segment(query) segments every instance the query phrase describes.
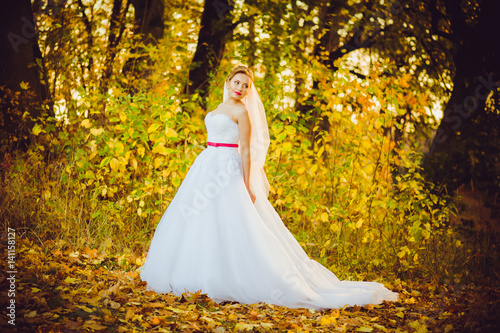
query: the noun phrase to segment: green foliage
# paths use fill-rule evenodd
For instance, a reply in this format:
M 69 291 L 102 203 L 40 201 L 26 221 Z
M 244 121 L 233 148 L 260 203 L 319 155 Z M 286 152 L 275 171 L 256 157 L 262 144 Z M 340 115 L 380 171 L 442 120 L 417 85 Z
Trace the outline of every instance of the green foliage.
M 405 278 L 425 278 L 438 280 L 461 271 L 455 261 L 462 245 L 447 220 L 454 209 L 445 197 L 438 198 L 420 174 L 420 155 L 405 145 L 395 146 L 388 133 L 396 124 L 399 108 L 406 107 L 407 91 L 391 78 L 378 77 L 376 72 L 365 81 L 353 79 L 345 69 L 329 76 L 321 75 L 322 80 L 318 88 L 307 93 L 315 96 L 314 110 L 318 118 L 326 117 L 332 125 L 328 133 L 317 128 L 312 139 L 309 125 L 313 115 L 300 113 L 291 106 L 277 103 L 284 97 L 281 86 L 259 78 L 256 84 L 267 88 L 261 92 L 268 111 L 271 141 L 266 168 L 271 185 L 270 199 L 282 218 L 309 254 L 346 279 L 373 278 L 392 273 Z M 112 87 L 113 95 L 93 95 L 81 90 L 77 113 L 81 115 L 71 126 L 37 128 L 46 138 L 45 143 L 33 147 L 26 156 L 19 158 L 8 171 L 7 190 L 15 211 L 25 212 L 16 217 L 18 222 L 40 237 L 62 238 L 81 246 L 90 246 L 113 252 L 126 248 L 140 252 L 145 251 L 156 224 L 169 203 L 197 154 L 204 148 L 206 138 L 202 120 L 204 111 L 193 101 L 180 98 L 177 93 L 181 83 L 177 85 L 161 85 L 151 91 L 140 91 L 131 96 L 118 86 Z M 94 120 L 90 114 L 106 100 L 105 123 Z M 211 101 L 221 100 L 221 78 L 215 76 Z M 303 67 L 320 78 L 319 66 Z M 40 193 L 36 200 L 26 201 L 31 193 Z M 43 158 L 50 151 L 53 158 L 47 163 Z M 455 254 L 439 257 L 439 253 Z
M 432 130 L 431 97 L 418 89 L 411 89 L 419 80 L 398 69 L 387 59 L 370 60 L 370 68 L 364 80 L 354 75 L 348 60 L 336 63 L 338 71 L 327 69 L 304 51 L 312 48 L 306 37 L 313 31 L 315 11 L 301 10 L 297 17 L 289 14 L 283 16 L 285 23 L 282 28 L 263 19 L 276 14 L 264 13 L 254 22 L 270 36 L 259 40 L 259 52 L 249 52 L 253 45 L 240 31 L 226 48 L 227 53 L 212 81 L 208 105 L 211 110 L 221 101 L 223 81 L 234 60 L 255 63 L 256 83 L 266 108 L 271 138 L 266 170 L 271 184 L 270 200 L 287 226 L 295 235 L 308 254 L 345 279 L 373 279 L 393 274 L 403 278 L 423 278 L 436 281 L 465 278 L 480 250 L 464 241 L 448 220 L 455 210 L 452 200 L 422 178 L 420 164 L 423 138 Z M 83 23 L 75 20 L 68 25 L 41 25 L 51 88 L 58 103 L 57 126 L 51 122 L 36 124 L 31 133 L 41 140 L 25 154 L 19 154 L 3 166 L 1 218 L 41 241 L 48 238 L 63 239 L 80 247 L 88 246 L 111 252 L 146 251 L 154 229 L 193 161 L 205 146 L 206 138 L 199 96 L 185 97 L 182 93 L 186 83 L 192 43 L 196 33 L 196 9 L 185 9 L 181 3 L 172 2 L 172 10 L 166 15 L 167 29 L 165 38 L 154 47 L 139 45 L 131 38 L 124 38 L 119 46 L 123 50 L 112 64 L 114 73 L 104 90 L 98 74 L 108 66 L 100 54 L 105 38 L 96 32 L 103 28 L 98 18 L 109 15 L 103 10 L 97 11 L 91 35 L 72 34 L 71 30 L 86 31 Z M 128 57 L 139 57 L 146 54 L 155 65 L 145 69 L 150 74 L 144 78 L 118 74 Z M 61 12 L 62 18 L 78 13 L 78 9 L 71 4 Z M 259 12 L 258 7 L 243 4 L 242 12 Z M 91 36 L 95 46 L 85 51 L 82 47 Z M 487 257 L 494 262 L 496 250 Z M 276 3 L 282 12 L 288 6 Z M 298 105 L 307 105 L 305 112 Z

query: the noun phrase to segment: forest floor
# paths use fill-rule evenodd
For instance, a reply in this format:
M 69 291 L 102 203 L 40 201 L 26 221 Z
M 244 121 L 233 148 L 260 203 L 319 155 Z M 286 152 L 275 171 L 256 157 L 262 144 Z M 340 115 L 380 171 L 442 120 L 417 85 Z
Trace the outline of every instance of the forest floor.
M 237 303 L 217 304 L 204 295 L 197 293 L 180 297 L 147 291 L 139 276 L 138 269 L 144 261 L 144 256 L 124 255 L 112 257 L 87 248 L 82 251 L 63 250 L 53 242 L 45 243 L 43 248 L 25 239 L 16 239 L 15 285 L 11 285 L 10 275 L 5 271 L 0 280 L 2 304 L 8 305 L 15 300 L 15 325 L 9 325 L 6 306 L 2 306 L 2 319 L 0 328 L 2 332 L 216 332 L 237 332 L 242 331 L 265 332 L 494 332 L 500 332 L 499 289 L 485 286 L 463 285 L 440 285 L 409 283 L 397 280 L 393 288 L 400 293 L 400 301 L 373 306 L 353 307 L 336 310 L 317 311 L 305 309 L 291 309 L 265 304 L 246 305 Z M 5 291 L 15 291 L 15 296 L 11 297 Z

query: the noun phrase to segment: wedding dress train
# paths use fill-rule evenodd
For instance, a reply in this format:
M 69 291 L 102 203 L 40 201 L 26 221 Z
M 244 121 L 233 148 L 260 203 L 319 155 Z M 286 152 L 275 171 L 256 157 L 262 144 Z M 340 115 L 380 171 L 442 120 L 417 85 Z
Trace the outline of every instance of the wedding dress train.
M 187 291 L 194 292 L 200 290 L 216 301 L 234 301 L 250 304 L 262 302 L 294 308 L 340 308 L 344 306 L 376 304 L 386 300 L 393 301 L 398 299 L 398 294 L 386 289 L 381 283 L 341 281 L 330 271 L 316 261 L 310 259 L 286 227 L 268 200 L 260 192 L 256 192 L 256 200 L 253 204 L 243 181 L 241 158 L 237 148 L 208 146 L 196 159 L 156 228 L 140 278 L 147 283 L 147 289 L 162 293 L 172 292 L 177 296 Z M 238 125 L 225 114 L 215 114 L 210 111 L 205 118 L 208 142 L 227 143 L 239 143 Z

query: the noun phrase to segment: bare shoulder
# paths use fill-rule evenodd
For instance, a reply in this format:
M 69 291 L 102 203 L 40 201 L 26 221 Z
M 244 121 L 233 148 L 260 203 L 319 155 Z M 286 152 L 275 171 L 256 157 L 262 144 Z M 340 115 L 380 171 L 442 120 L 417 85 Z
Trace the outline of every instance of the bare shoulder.
M 238 120 L 243 120 L 248 119 L 248 110 L 245 104 L 242 103 L 242 104 L 235 107 L 234 112 L 235 115 Z

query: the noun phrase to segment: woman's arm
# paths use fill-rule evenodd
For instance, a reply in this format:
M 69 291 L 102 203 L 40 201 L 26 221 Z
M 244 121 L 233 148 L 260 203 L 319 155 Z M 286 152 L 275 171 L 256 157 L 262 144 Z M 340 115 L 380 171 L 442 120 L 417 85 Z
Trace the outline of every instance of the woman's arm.
M 251 159 L 250 150 L 251 128 L 251 124 L 247 109 L 244 107 L 241 112 L 238 112 L 238 124 L 240 135 L 240 152 L 242 161 L 244 182 L 246 186 L 253 203 L 255 201 L 255 196 L 250 187 L 250 181 Z

